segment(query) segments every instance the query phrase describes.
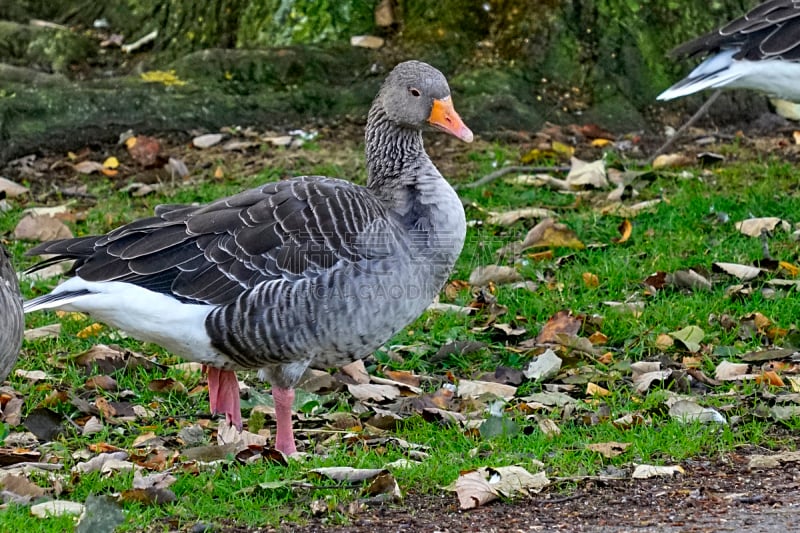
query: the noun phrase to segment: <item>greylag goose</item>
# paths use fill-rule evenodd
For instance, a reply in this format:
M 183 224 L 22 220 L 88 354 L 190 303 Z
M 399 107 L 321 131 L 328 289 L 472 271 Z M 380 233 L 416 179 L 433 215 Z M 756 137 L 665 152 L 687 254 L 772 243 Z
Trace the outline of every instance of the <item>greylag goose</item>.
M 24 332 L 24 318 L 22 306 L 22 299 L 16 274 L 4 247 L 0 243 L 0 382 L 7 377 L 17 360 Z
M 367 186 L 322 176 L 304 176 L 264 185 L 202 206 L 167 205 L 156 207 L 155 216 L 130 223 L 103 235 L 48 242 L 32 248 L 28 254 L 58 254 L 40 265 L 73 258 L 72 277 L 47 294 L 25 302 L 25 312 L 53 308 L 85 312 L 140 339 L 154 343 L 206 367 L 211 408 L 242 428 L 236 369 L 259 369 L 260 376 L 271 383 L 277 423 L 276 448 L 288 455 L 296 451 L 291 418 L 294 388 L 307 367 L 331 368 L 368 356 L 424 311 L 444 285 L 462 248 L 466 230 L 465 215 L 459 198 L 424 151 L 422 132 L 428 124 L 469 143 L 474 136 L 454 110 L 447 81 L 439 71 L 423 62 L 409 61 L 397 65 L 387 77 L 369 111 L 366 129 Z
M 671 52 L 677 56 L 692 56 L 702 54 L 709 56 L 685 78 L 658 95 L 658 100 L 668 100 L 684 96 L 710 88 L 741 88 L 757 90 L 778 98 L 800 102 L 800 0 L 769 0 L 757 6 L 743 16 L 715 30 L 679 46 Z

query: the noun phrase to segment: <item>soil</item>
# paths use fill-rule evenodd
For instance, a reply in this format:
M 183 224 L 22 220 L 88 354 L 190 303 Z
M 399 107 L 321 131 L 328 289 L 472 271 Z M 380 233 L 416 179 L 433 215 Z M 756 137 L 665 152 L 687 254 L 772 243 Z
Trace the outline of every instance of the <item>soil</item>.
M 688 533 L 755 532 L 770 533 L 800 531 L 800 466 L 792 463 L 774 469 L 750 470 L 746 453 L 735 453 L 712 460 L 694 460 L 683 463 L 685 474 L 669 478 L 604 480 L 557 482 L 541 493 L 512 501 L 497 501 L 472 510 L 460 510 L 456 495 L 446 492 L 436 495 L 422 495 L 409 491 L 402 502 L 372 507 L 349 517 L 347 525 L 334 525 L 330 516 L 312 517 L 305 525 L 287 524 L 277 529 L 247 529 L 234 527 L 213 529 L 230 533 L 265 531 L 374 533 L 383 532 L 520 532 L 537 531 L 622 533 L 635 532 Z M 749 450 L 760 453 L 764 450 Z

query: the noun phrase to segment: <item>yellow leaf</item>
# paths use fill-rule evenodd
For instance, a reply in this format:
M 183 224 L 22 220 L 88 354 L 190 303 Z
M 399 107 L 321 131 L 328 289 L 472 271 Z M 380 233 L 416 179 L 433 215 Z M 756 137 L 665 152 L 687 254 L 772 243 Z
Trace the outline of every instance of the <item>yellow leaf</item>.
M 589 336 L 589 341 L 594 345 L 603 345 L 607 343 L 608 339 L 607 335 L 603 334 L 602 332 L 596 331 Z
M 77 337 L 85 339 L 86 338 L 97 335 L 105 327 L 99 323 L 94 323 L 84 328 L 76 334 Z
M 224 78 L 229 81 L 233 79 L 234 76 L 233 75 L 231 72 L 226 70 L 224 74 Z
M 610 393 L 610 391 L 594 383 L 588 382 L 586 390 L 586 396 L 608 396 Z
M 553 151 L 558 154 L 564 155 L 570 158 L 574 153 L 576 148 L 557 141 L 553 141 L 551 146 Z
M 601 148 L 613 143 L 613 141 L 608 139 L 600 138 L 598 138 L 591 141 L 591 146 L 595 147 L 599 147 Z
M 761 375 L 756 377 L 755 381 L 760 384 L 763 383 L 773 386 L 778 387 L 784 387 L 785 384 L 781 378 L 776 372 L 772 371 L 764 371 Z
M 631 222 L 626 218 L 618 227 L 621 237 L 612 239 L 613 242 L 620 244 L 626 242 L 630 237 L 632 233 L 632 226 Z
M 176 74 L 175 70 L 168 71 L 149 71 L 141 73 L 140 76 L 143 81 L 149 83 L 160 83 L 166 86 L 181 86 L 186 85 L 187 82 L 180 79 Z
M 67 319 L 75 321 L 82 320 L 88 316 L 83 313 L 77 312 L 70 312 L 59 310 L 55 311 L 57 317 L 61 319 Z
M 125 142 L 126 148 L 130 149 L 137 144 L 138 141 L 136 136 L 130 136 Z
M 76 160 L 79 157 L 73 152 L 69 151 L 67 155 L 68 159 L 72 161 Z
M 222 179 L 224 176 L 224 171 L 222 167 L 221 166 L 217 166 L 214 173 L 214 178 L 217 179 Z
M 104 167 L 101 171 L 105 176 L 112 177 L 117 175 L 118 171 L 113 169 L 105 168 Z
M 115 169 L 119 167 L 119 162 L 117 158 L 113 156 L 109 156 L 103 163 L 103 167 L 107 169 Z
M 586 287 L 595 288 L 599 286 L 599 280 L 598 276 L 592 273 L 588 272 L 584 272 L 582 275 L 583 281 Z
M 789 275 L 793 277 L 797 277 L 800 272 L 800 267 L 790 263 L 783 261 L 779 261 L 779 268 L 786 270 Z

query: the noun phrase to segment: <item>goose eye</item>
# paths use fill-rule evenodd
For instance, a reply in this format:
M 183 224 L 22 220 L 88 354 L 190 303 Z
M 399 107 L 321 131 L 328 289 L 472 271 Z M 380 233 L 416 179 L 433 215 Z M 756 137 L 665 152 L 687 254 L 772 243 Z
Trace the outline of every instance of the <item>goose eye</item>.
M 416 88 L 413 87 L 409 88 L 410 95 L 411 94 L 415 97 L 420 97 L 421 95 L 421 91 Z

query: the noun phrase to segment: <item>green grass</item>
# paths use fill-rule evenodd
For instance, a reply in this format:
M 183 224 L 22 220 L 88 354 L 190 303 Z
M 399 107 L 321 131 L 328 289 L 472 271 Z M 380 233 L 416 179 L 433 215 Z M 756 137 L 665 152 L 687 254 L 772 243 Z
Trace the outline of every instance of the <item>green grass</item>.
M 800 301 L 793 292 L 778 290 L 770 300 L 756 291 L 751 298 L 735 300 L 725 297 L 725 287 L 735 281 L 719 282 L 710 292 L 690 293 L 667 289 L 654 296 L 645 296 L 642 281 L 653 272 L 695 267 L 710 268 L 713 261 L 750 263 L 762 257 L 761 241 L 740 235 L 732 223 L 750 216 L 780 216 L 794 223 L 800 210 L 800 199 L 794 167 L 771 158 L 731 163 L 708 172 L 692 168 L 690 179 L 663 172 L 634 201 L 662 198 L 666 201 L 634 218 L 632 239 L 622 245 L 613 243 L 621 217 L 600 214 L 606 192 L 592 193 L 575 209 L 573 196 L 538 188 L 510 185 L 501 180 L 479 190 L 461 189 L 462 196 L 485 209 L 499 210 L 542 205 L 557 211 L 559 220 L 573 229 L 584 243 L 606 246 L 581 250 L 556 249 L 554 259 L 537 263 L 524 255 L 515 265 L 525 277 L 540 284 L 535 292 L 499 287 L 495 297 L 509 309 L 497 322 L 511 321 L 528 329 L 522 339 L 533 337 L 551 316 L 564 309 L 587 315 L 599 315 L 615 364 L 665 356 L 678 361 L 685 353 L 674 347 L 663 355 L 654 342 L 659 335 L 697 324 L 706 334 L 702 368 L 710 375 L 722 358 L 713 355 L 713 348 L 726 347 L 734 356 L 761 347 L 761 338 L 742 338 L 708 319 L 725 313 L 736 319 L 758 311 L 783 328 L 793 328 L 800 313 Z M 581 384 L 571 393 L 580 399 L 572 415 L 558 408 L 544 414 L 557 422 L 562 434 L 550 438 L 539 431 L 536 421 L 513 408 L 506 413 L 521 427 L 518 434 L 485 440 L 459 427 L 427 422 L 417 415 L 408 417 L 393 434 L 412 443 L 429 446 L 429 457 L 419 465 L 394 472 L 403 491 L 434 494 L 455 480 L 460 471 L 483 466 L 523 465 L 535 470 L 534 461 L 543 461 L 549 476 L 568 478 L 602 473 L 606 467 L 642 463 L 673 464 L 692 457 L 717 455 L 751 445 L 774 449 L 795 448 L 796 419 L 782 425 L 754 415 L 761 402 L 762 387 L 751 383 L 721 386 L 714 393 L 737 392 L 738 396 L 697 397 L 705 406 L 726 407 L 726 416 L 741 416 L 740 424 L 723 426 L 679 423 L 669 418 L 663 405 L 666 392 L 657 387 L 643 397 L 632 392 L 623 365 L 603 365 L 584 358 L 572 367 L 611 391 L 599 404 L 583 397 Z M 360 489 L 316 481 L 313 488 L 289 485 L 278 488 L 260 488 L 259 483 L 305 479 L 309 467 L 330 466 L 377 468 L 408 454 L 391 442 L 378 450 L 338 441 L 307 461 L 283 466 L 264 461 L 244 465 L 231 459 L 213 467 L 174 462 L 176 502 L 159 506 L 125 502 L 125 531 L 187 527 L 197 522 L 260 526 L 308 520 L 311 502 L 322 498 L 333 510 L 327 518 L 332 523 L 347 523 L 347 515 L 334 509 L 357 498 Z M 523 368 L 531 357 L 497 334 L 472 330 L 486 321 L 486 315 L 425 314 L 388 344 L 427 345 L 419 354 L 404 353 L 402 362 L 377 353 L 379 364 L 440 377 L 450 370 L 459 378 L 470 378 L 503 365 Z M 190 390 L 201 383 L 200 376 L 185 378 L 173 370 L 135 370 L 116 372 L 120 391 L 136 391 L 133 400 L 121 392 L 98 394 L 112 400 L 125 400 L 146 406 L 157 414 L 147 422 L 109 425 L 99 434 L 83 438 L 70 425 L 65 436 L 43 448 L 46 455 L 69 469 L 78 462 L 71 454 L 101 441 L 128 450 L 137 436 L 149 430 L 173 440 L 180 428 L 208 413 L 207 394 L 155 393 L 147 388 L 152 379 L 170 376 L 182 380 Z M 208 178 L 138 200 L 118 191 L 110 182 L 91 181 L 90 191 L 103 201 L 88 209 L 86 220 L 71 225 L 76 235 L 102 232 L 151 213 L 157 203 L 205 202 L 290 173 L 352 174 L 351 166 L 298 160 L 296 168 L 271 168 L 258 175 L 222 181 Z M 180 361 L 156 346 L 122 338 L 109 328 L 85 340 L 76 336 L 92 319 L 64 319 L 60 338 L 26 342 L 17 368 L 46 370 L 52 378 L 36 384 L 12 375 L 11 384 L 25 399 L 24 416 L 57 389 L 92 396 L 81 388 L 87 377 L 72 359 L 96 343 L 116 343 L 169 365 Z M 498 262 L 496 249 L 524 236 L 534 222 L 524 220 L 508 228 L 479 225 L 471 228 L 453 279 L 467 279 L 474 267 Z M 62 498 L 82 502 L 91 494 L 114 494 L 131 488 L 132 473 L 64 476 Z M 0 530 L 62 531 L 73 526 L 71 518 L 31 519 L 27 507 L 10 505 L 0 516 Z M 517 160 L 519 154 L 512 148 L 493 146 L 466 155 L 465 166 L 473 170 L 453 181 L 471 181 L 493 170 L 498 163 Z M 486 349 L 432 363 L 428 360 L 442 345 L 455 340 L 485 341 Z M 797 264 L 797 243 L 787 234 L 778 233 L 769 240 L 774 258 Z M 633 444 L 624 454 L 609 460 L 585 449 L 587 442 L 625 441 Z M 610 308 L 604 301 L 645 300 L 646 306 L 640 316 Z M 645 413 L 648 424 L 619 429 L 611 422 L 628 413 Z M 347 395 L 320 400 L 322 412 L 350 409 Z M 21 207 L 0 215 L 0 235 L 11 231 L 21 215 Z M 22 284 L 27 298 L 51 289 L 54 280 Z M 29 243 L 7 243 L 21 268 L 34 262 L 22 256 Z M 59 321 L 52 312 L 28 316 L 28 328 Z M 69 402 L 51 405 L 66 417 L 82 417 Z M 587 287 L 582 278 L 587 271 L 599 277 L 599 287 Z M 518 395 L 544 390 L 541 384 L 525 383 Z M 453 302 L 465 305 L 473 298 L 469 290 L 462 290 Z M 247 382 L 261 391 L 254 373 L 242 373 Z M 484 219 L 482 212 L 467 208 L 467 219 Z M 33 480 L 46 488 L 51 482 L 42 476 Z M 716 213 L 726 212 L 730 221 L 721 222 Z

